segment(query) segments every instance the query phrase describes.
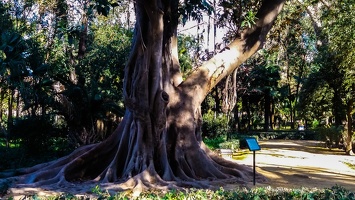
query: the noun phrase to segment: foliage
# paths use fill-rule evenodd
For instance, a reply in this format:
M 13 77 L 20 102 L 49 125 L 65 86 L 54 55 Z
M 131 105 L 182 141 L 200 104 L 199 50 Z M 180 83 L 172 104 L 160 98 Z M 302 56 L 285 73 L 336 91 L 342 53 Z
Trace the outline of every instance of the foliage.
M 213 8 L 210 2 L 206 0 L 189 0 L 191 1 L 186 1 L 182 4 L 179 5 L 179 7 L 178 12 L 181 17 L 183 25 L 184 24 L 189 20 L 191 19 L 199 21 L 202 20 L 203 14 L 204 13 L 212 14 Z
M 73 148 L 69 146 L 69 144 L 66 138 L 58 137 L 51 137 L 45 143 L 45 149 L 39 149 L 39 146 L 28 144 L 30 143 L 26 142 L 27 147 L 22 145 L 25 143 L 22 139 L 14 140 L 10 140 L 10 147 L 8 148 L 6 147 L 5 140 L 0 139 L 0 153 L 2 160 L 0 167 L 0 171 L 20 168 L 33 166 L 40 163 L 51 161 L 66 155 L 73 151 Z M 37 141 L 38 143 L 39 139 L 32 139 Z M 45 138 L 49 138 L 46 135 Z M 43 144 L 40 145 L 43 146 Z
M 0 3 L 0 36 L 4 30 L 8 30 L 12 28 L 12 21 L 10 19 L 10 14 L 7 12 L 9 8 L 9 5 L 4 3 L 2 0 Z
M 342 126 L 334 127 L 336 126 L 330 126 L 326 127 L 321 127 L 316 129 L 316 131 L 318 134 L 320 139 L 324 141 L 328 141 L 332 143 L 333 142 L 339 141 L 342 135 L 342 133 L 344 129 L 344 127 Z
M 209 148 L 213 150 L 220 149 L 218 148 L 225 149 L 230 149 L 234 150 L 239 149 L 240 145 L 240 143 L 239 139 L 234 139 L 226 141 L 225 137 L 218 137 L 214 138 L 204 138 L 203 141 L 208 147 Z
M 262 50 L 255 56 L 238 69 L 237 78 L 238 82 L 237 95 L 238 99 L 241 104 L 240 110 L 242 115 L 238 116 L 242 118 L 239 129 L 248 130 L 252 128 L 247 125 L 256 127 L 260 124 L 264 124 L 264 129 L 268 130 L 271 124 L 271 107 L 277 107 L 273 105 L 279 102 L 277 102 L 280 92 L 279 84 L 281 78 L 280 67 L 277 63 L 277 54 L 270 51 L 266 51 Z M 278 110 L 274 112 L 281 113 Z
M 237 134 L 233 134 L 231 139 L 227 140 L 226 141 L 226 137 L 218 136 L 220 137 L 210 138 L 207 137 L 203 139 L 204 143 L 211 149 L 214 150 L 220 148 L 225 149 L 229 149 L 236 150 L 242 148 L 247 148 L 247 144 L 245 139 L 248 138 L 253 137 L 257 139 L 257 141 L 259 137 L 256 135 L 247 135 Z
M 200 48 L 200 46 L 197 41 L 193 36 L 182 35 L 178 37 L 178 54 L 180 66 L 181 71 L 182 71 L 185 76 L 194 68 L 197 63 L 193 60 L 193 55 L 197 53 Z
M 257 19 L 255 15 L 257 14 L 251 11 L 248 11 L 245 17 L 244 21 L 242 21 L 241 26 L 241 27 L 246 28 L 244 27 L 249 28 L 251 28 L 254 24 L 255 26 L 255 22 Z
M 233 139 L 226 141 L 219 144 L 219 148 L 223 149 L 227 149 L 236 150 L 240 148 L 240 140 L 236 139 Z
M 225 142 L 225 137 L 221 137 L 222 136 L 213 138 L 205 137 L 203 140 L 203 141 L 207 146 L 209 148 L 213 150 L 218 149 L 220 147 L 219 144 Z
M 13 136 L 13 138 L 21 141 L 21 145 L 31 154 L 36 154 L 42 151 L 48 151 L 49 143 L 49 139 L 53 133 L 54 134 L 55 134 L 50 121 L 43 120 L 45 119 L 43 118 L 27 118 L 25 119 L 20 119 L 16 120 L 12 130 Z
M 294 189 L 265 187 L 258 187 L 250 189 L 244 188 L 236 188 L 229 190 L 221 188 L 217 190 L 201 189 L 193 189 L 195 188 L 184 190 L 171 190 L 167 192 L 157 190 L 153 190 L 142 193 L 138 196 L 133 196 L 132 192 L 127 191 L 110 195 L 107 191 L 103 191 L 99 186 L 95 187 L 92 191 L 96 199 L 105 199 L 109 200 L 114 199 L 124 200 L 134 198 L 134 199 L 155 200 L 174 200 L 197 199 L 219 199 L 223 200 L 232 199 L 248 200 L 265 199 L 291 199 L 296 200 L 307 199 L 330 200 L 355 200 L 354 192 L 337 185 L 330 188 L 319 189 L 317 188 L 298 188 Z M 78 200 L 83 198 L 83 195 L 77 196 L 69 194 L 63 194 L 58 197 L 49 197 L 55 199 L 65 199 Z M 37 195 L 26 197 L 29 199 L 37 199 L 41 197 Z M 84 198 L 89 198 L 88 196 Z
M 328 84 L 325 84 L 322 78 L 321 72 L 312 72 L 309 76 L 305 82 L 300 94 L 300 104 L 298 105 L 298 109 L 301 110 L 304 117 L 309 120 L 316 121 L 320 121 L 323 119 L 329 118 L 332 114 L 330 111 L 332 106 L 332 101 L 334 94 Z
M 213 137 L 211 138 L 218 136 L 225 136 L 227 132 L 228 128 L 228 120 L 226 116 L 222 114 L 215 116 L 214 112 L 210 111 L 209 112 L 203 115 L 202 135 L 205 137 Z
M 58 91 L 58 100 L 51 107 L 65 118 L 73 143 L 81 145 L 101 141 L 110 135 L 117 124 L 117 118 L 123 116 L 123 101 L 122 97 L 123 71 L 129 52 L 130 42 L 132 38 L 132 32 L 121 27 L 116 26 L 112 26 L 105 17 L 100 20 L 100 26 L 92 25 L 92 34 L 90 35 L 85 56 L 72 66 L 67 66 L 63 60 L 67 59 L 67 55 L 54 55 L 55 59 L 52 60 L 53 64 L 51 66 L 52 76 L 58 81 L 61 88 L 64 89 Z M 74 70 L 76 75 L 76 80 L 69 79 L 70 75 Z M 102 122 L 106 128 L 101 129 L 95 125 Z M 53 52 L 60 51 L 68 43 L 58 47 Z M 86 140 L 81 138 L 88 138 Z
M 257 20 L 256 15 L 256 10 L 260 5 L 261 1 L 227 0 L 220 1 L 216 10 L 217 20 L 217 26 L 227 28 L 227 33 L 224 39 L 228 42 L 232 37 L 233 39 L 236 35 L 240 35 L 241 31 L 245 28 L 250 27 L 254 25 L 256 20 Z M 243 5 L 241 6 L 234 6 L 236 5 Z
M 353 39 L 355 34 L 355 21 L 353 17 L 351 17 L 355 14 L 354 7 L 355 0 L 343 0 L 332 2 L 332 6 L 324 13 L 322 18 L 325 22 L 325 26 L 324 31 L 327 35 L 329 40 L 329 51 L 334 54 L 338 60 L 340 60 L 339 64 L 341 68 L 345 71 L 347 77 L 345 80 L 346 87 L 350 87 L 354 82 L 354 73 L 352 69 L 354 68 L 355 56 L 355 43 Z

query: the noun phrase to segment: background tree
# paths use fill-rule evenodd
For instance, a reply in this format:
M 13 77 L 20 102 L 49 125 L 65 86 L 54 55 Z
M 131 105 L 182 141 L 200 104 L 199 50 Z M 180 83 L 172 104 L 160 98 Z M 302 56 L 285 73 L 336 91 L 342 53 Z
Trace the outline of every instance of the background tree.
M 73 53 L 78 52 L 79 37 L 75 37 L 76 32 L 67 24 L 75 24 L 75 20 L 71 22 L 67 20 L 74 18 L 64 2 L 57 5 L 52 5 L 53 2 L 43 2 L 51 5 L 44 5 L 34 1 L 24 5 L 20 4 L 16 5 L 6 4 L 10 8 L 2 10 L 4 17 L 1 51 L 3 58 L 1 68 L 6 76 L 1 77 L 2 83 L 15 89 L 11 93 L 2 86 L 2 110 L 9 109 L 6 122 L 3 126 L 3 132 L 25 140 L 39 138 L 44 140 L 37 143 L 38 149 L 43 149 L 42 142 L 49 137 L 58 137 L 58 135 L 53 135 L 28 129 L 22 124 L 31 124 L 35 120 L 39 120 L 45 124 L 49 121 L 53 129 L 62 128 L 59 140 L 69 135 L 73 146 L 97 142 L 102 140 L 108 136 L 123 114 L 122 96 L 123 70 L 114 70 L 118 67 L 124 68 L 125 58 L 129 55 L 128 47 L 130 43 L 132 33 L 112 24 L 112 19 L 105 17 L 97 20 L 101 27 L 90 26 L 91 35 L 87 35 L 85 46 L 90 52 L 78 62 L 73 60 Z M 12 8 L 20 11 L 17 18 L 6 15 Z M 12 27 L 10 22 L 6 27 L 5 16 L 7 16 L 9 21 L 19 21 L 18 27 Z M 20 122 L 15 124 L 17 133 L 10 134 L 10 129 L 13 121 Z M 78 93 L 87 94 L 86 98 L 76 98 L 78 102 L 73 101 Z M 29 12 L 33 12 L 33 19 L 25 16 Z M 109 43 L 106 37 L 118 39 Z M 77 82 L 78 77 L 85 82 L 81 85 Z M 12 115 L 12 108 L 16 109 L 16 115 Z M 41 9 L 47 6 L 51 9 L 45 10 Z M 29 25 L 21 28 L 24 23 Z M 27 143 L 34 145 L 33 141 Z M 26 39 L 20 35 L 26 35 Z M 79 75 L 75 76 L 75 70 Z M 54 15 L 55 21 L 51 20 Z
M 336 76 L 337 83 L 339 84 L 337 89 L 344 93 L 344 95 L 336 93 L 335 87 L 333 87 L 334 95 L 343 100 L 333 101 L 334 109 L 340 105 L 345 104 L 346 116 L 337 117 L 341 119 L 341 120 L 346 119 L 346 132 L 345 137 L 347 154 L 353 154 L 352 150 L 353 130 L 353 104 L 355 84 L 354 83 L 354 64 L 355 43 L 351 38 L 355 35 L 354 26 L 354 19 L 349 16 L 355 12 L 351 9 L 355 2 L 351 0 L 349 1 L 330 1 L 329 4 L 323 6 L 328 6 L 328 12 L 323 12 L 324 28 L 324 34 L 328 36 L 327 38 L 329 42 L 329 51 L 331 56 L 333 56 L 333 61 L 336 61 L 332 67 L 337 69 L 340 75 Z M 335 117 L 339 116 L 341 112 L 340 110 L 336 110 Z M 340 120 L 335 120 L 337 126 Z M 333 74 L 333 81 L 334 79 L 334 72 Z
M 67 185 L 67 181 L 82 180 L 95 180 L 103 182 L 119 182 L 121 188 L 134 188 L 138 191 L 146 187 L 165 187 L 188 186 L 205 187 L 210 184 L 212 179 L 219 182 L 242 181 L 252 175 L 251 170 L 247 167 L 223 159 L 206 148 L 201 137 L 201 126 L 202 122 L 200 105 L 212 88 L 264 45 L 266 35 L 272 26 L 274 20 L 282 8 L 284 1 L 264 1 L 256 15 L 255 25 L 245 29 L 240 33 L 240 37 L 236 39 L 219 53 L 194 71 L 184 81 L 179 68 L 177 48 L 178 1 L 136 1 L 135 8 L 137 20 L 131 54 L 125 69 L 124 89 L 123 91 L 126 110 L 124 118 L 113 134 L 104 142 L 79 148 L 71 154 L 56 161 L 17 171 L 16 174 L 31 174 L 17 180 L 29 186 L 36 186 L 52 184 Z M 196 7 L 203 6 L 200 2 L 196 2 Z
M 251 73 L 251 80 L 252 78 L 251 86 L 254 91 L 259 91 L 263 97 L 264 119 L 264 127 L 263 127 L 265 131 L 273 129 L 274 119 L 273 107 L 275 98 L 278 92 L 278 83 L 280 79 L 279 66 L 276 65 L 272 55 L 266 55 L 261 57 L 261 62 L 256 65 Z

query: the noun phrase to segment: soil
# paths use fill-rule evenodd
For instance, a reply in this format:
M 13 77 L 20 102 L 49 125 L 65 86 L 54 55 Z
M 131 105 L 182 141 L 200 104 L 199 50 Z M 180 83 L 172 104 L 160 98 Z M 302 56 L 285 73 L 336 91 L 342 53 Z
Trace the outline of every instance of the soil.
M 247 185 L 248 188 L 259 187 L 266 187 L 270 186 L 273 188 L 281 187 L 292 188 L 300 188 L 304 187 L 315 188 L 330 188 L 333 186 L 338 185 L 355 192 L 355 168 L 350 168 L 355 166 L 355 156 L 349 156 L 345 155 L 344 151 L 340 149 L 331 149 L 324 148 L 324 143 L 316 141 L 298 140 L 269 140 L 267 141 L 259 141 L 262 150 L 255 152 L 255 158 L 256 172 L 260 173 L 266 177 L 268 181 L 264 183 L 257 183 L 254 185 L 252 179 Z M 14 197 L 14 199 L 22 199 L 30 194 L 36 194 L 40 196 L 49 196 L 58 195 L 58 191 L 52 189 L 30 188 L 12 188 L 11 193 L 6 195 Z M 243 150 L 247 154 L 245 158 L 241 160 L 235 160 L 236 162 L 253 167 L 253 153 L 248 150 Z M 95 185 L 85 185 L 75 194 L 82 194 L 81 191 L 89 191 Z M 237 185 L 224 185 L 225 189 L 232 189 L 238 187 Z M 88 194 L 83 195 L 87 196 Z
M 332 186 L 339 185 L 351 191 L 355 191 L 355 156 L 345 155 L 344 151 L 340 149 L 331 149 L 325 148 L 325 142 L 301 140 L 270 140 L 266 141 L 259 141 L 259 143 L 261 150 L 255 152 L 255 160 L 256 172 L 260 173 L 267 177 L 268 182 L 264 183 L 259 183 L 253 184 L 253 179 L 248 186 L 251 187 L 263 187 L 270 186 L 274 188 L 278 187 L 295 188 L 309 187 L 312 188 L 331 188 Z M 237 162 L 252 166 L 253 166 L 253 153 L 249 152 L 246 158 Z

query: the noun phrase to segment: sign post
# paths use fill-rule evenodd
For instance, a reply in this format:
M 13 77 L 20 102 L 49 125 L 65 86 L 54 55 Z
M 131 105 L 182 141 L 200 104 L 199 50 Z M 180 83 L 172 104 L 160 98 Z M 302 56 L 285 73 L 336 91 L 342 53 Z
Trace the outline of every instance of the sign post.
M 255 179 L 256 172 L 255 169 L 255 151 L 257 151 L 261 150 L 261 148 L 258 143 L 258 141 L 253 137 L 249 137 L 251 138 L 246 138 L 246 141 L 248 145 L 249 150 L 252 151 L 253 151 L 253 182 L 254 186 L 256 182 Z

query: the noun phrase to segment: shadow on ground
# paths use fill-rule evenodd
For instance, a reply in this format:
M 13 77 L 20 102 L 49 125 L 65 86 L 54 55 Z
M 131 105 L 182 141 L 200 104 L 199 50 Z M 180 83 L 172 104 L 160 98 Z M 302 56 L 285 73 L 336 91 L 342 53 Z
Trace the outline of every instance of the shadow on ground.
M 355 170 L 348 166 L 349 163 L 355 167 L 355 156 L 351 156 L 345 155 L 344 151 L 340 149 L 334 149 L 330 150 L 324 147 L 324 143 L 316 141 L 296 140 L 269 140 L 267 141 L 260 141 L 261 151 L 256 151 L 256 171 L 264 176 L 268 179 L 268 183 L 257 183 L 256 187 L 265 186 L 277 187 L 296 188 L 309 187 L 326 188 L 330 188 L 333 186 L 338 185 L 355 192 Z M 237 162 L 252 166 L 253 162 L 253 156 L 251 151 L 245 159 Z M 253 187 L 252 179 L 248 186 Z

